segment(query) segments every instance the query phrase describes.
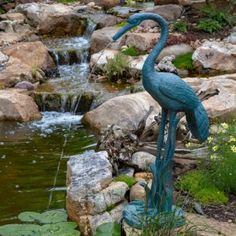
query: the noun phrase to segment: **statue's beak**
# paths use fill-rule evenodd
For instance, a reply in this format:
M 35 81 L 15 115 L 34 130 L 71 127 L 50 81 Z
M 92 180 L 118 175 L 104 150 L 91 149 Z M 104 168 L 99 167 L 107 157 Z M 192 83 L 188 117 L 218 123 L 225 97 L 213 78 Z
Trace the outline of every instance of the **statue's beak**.
M 128 31 L 132 29 L 134 26 L 135 25 L 132 25 L 128 23 L 129 24 L 127 24 L 123 27 L 112 37 L 113 41 L 116 41 L 117 40 L 124 34 Z

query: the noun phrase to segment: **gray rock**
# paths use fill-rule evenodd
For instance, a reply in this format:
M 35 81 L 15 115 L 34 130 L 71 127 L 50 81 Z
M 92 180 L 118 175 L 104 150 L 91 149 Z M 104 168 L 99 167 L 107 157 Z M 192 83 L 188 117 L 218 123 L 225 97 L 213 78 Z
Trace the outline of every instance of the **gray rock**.
M 8 56 L 4 54 L 0 51 L 0 64 L 3 64 L 7 62 L 9 58 L 8 57 Z
M 31 82 L 26 81 L 22 81 L 18 83 L 15 85 L 15 88 L 21 89 L 34 90 L 35 87 L 34 86 Z
M 132 158 L 131 163 L 137 166 L 139 169 L 144 170 L 149 170 L 150 163 L 151 164 L 155 161 L 156 157 L 153 155 L 146 152 L 139 151 L 141 152 L 137 152 L 132 155 Z
M 175 56 L 171 55 L 172 56 L 167 56 L 163 57 L 161 61 L 158 63 L 157 68 L 161 71 L 173 73 L 177 74 L 177 69 L 172 62 L 175 58 Z
M 122 175 L 126 175 L 132 177 L 133 177 L 134 173 L 134 168 L 128 167 L 124 167 L 120 169 L 119 168 L 119 173 L 117 174 Z
M 236 45 L 236 32 L 232 32 L 225 40 L 226 42 Z
M 212 41 L 214 42 L 207 41 L 195 51 L 192 58 L 193 58 L 195 66 L 200 70 L 203 69 L 208 69 L 220 71 L 225 72 L 235 72 L 236 70 L 236 45 L 230 44 L 231 43 L 220 42 Z
M 134 8 L 128 7 L 116 6 L 109 10 L 109 14 L 110 13 L 123 18 L 126 18 L 132 14 L 135 13 L 139 12 L 141 10 Z
M 110 211 L 110 214 L 113 220 L 114 221 L 120 223 L 122 219 L 122 216 L 124 208 L 126 207 L 128 203 L 127 201 L 123 201 L 123 202 Z

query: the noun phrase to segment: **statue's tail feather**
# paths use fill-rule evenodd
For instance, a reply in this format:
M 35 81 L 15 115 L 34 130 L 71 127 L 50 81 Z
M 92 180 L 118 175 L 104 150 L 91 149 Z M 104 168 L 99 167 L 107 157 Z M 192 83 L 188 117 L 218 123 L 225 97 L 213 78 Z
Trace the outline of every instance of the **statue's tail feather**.
M 202 104 L 200 103 L 198 107 L 196 108 L 191 112 L 187 112 L 186 115 L 188 126 L 191 132 L 195 138 L 202 142 L 206 140 L 209 134 L 209 122 L 208 118 L 207 113 Z

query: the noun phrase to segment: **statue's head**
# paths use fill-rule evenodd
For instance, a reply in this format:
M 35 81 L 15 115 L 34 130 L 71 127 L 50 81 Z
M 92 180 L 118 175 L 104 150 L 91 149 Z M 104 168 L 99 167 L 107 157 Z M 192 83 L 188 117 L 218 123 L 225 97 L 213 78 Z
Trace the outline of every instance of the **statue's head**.
M 142 20 L 142 16 L 143 14 L 142 14 L 139 13 L 135 14 L 129 17 L 127 21 L 127 24 L 118 31 L 112 38 L 115 42 L 117 40 L 128 31 L 140 24 Z

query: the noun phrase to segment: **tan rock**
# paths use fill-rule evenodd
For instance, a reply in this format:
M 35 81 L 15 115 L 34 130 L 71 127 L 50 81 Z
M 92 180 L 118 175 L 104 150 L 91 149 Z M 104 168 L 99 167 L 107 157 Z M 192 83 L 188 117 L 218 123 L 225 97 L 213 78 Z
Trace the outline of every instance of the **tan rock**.
M 113 7 L 119 4 L 120 2 L 120 0 L 83 0 L 80 2 L 85 3 L 87 3 L 85 4 L 92 2 L 93 2 L 97 5 L 105 8 L 106 9 Z
M 137 183 L 131 187 L 130 192 L 130 201 L 137 200 L 144 200 L 146 196 L 146 193 L 144 187 L 139 184 L 141 183 Z
M 49 54 L 48 51 L 47 47 L 41 42 L 39 41 L 35 41 L 37 42 L 23 42 L 15 44 L 7 48 L 5 48 L 3 52 L 7 55 L 18 59 L 23 63 L 29 66 L 32 70 L 35 69 L 40 69 L 44 70 L 49 69 L 53 69 L 55 68 L 55 64 L 53 60 Z
M 8 12 L 5 14 L 1 14 L 0 17 L 1 20 L 6 20 L 15 21 L 19 23 L 24 23 L 24 22 L 26 18 L 23 14 L 20 13 Z
M 146 180 L 145 181 L 147 182 L 153 178 L 153 176 L 151 172 L 139 172 L 135 173 L 134 177 L 136 181 Z
M 0 121 L 18 121 L 22 122 L 27 121 L 39 119 L 41 118 L 41 115 L 36 104 L 30 96 L 13 91 L 7 90 L 0 90 Z
M 86 113 L 83 118 L 82 122 L 88 125 L 93 129 L 99 132 L 104 128 L 108 126 L 114 124 L 119 126 L 123 129 L 132 130 L 136 130 L 140 121 L 141 121 L 144 116 L 149 110 L 152 105 L 155 111 L 152 111 L 156 114 L 160 112 L 160 107 L 154 99 L 146 92 L 139 93 L 121 96 L 113 98 L 104 103 L 97 108 L 93 110 Z

